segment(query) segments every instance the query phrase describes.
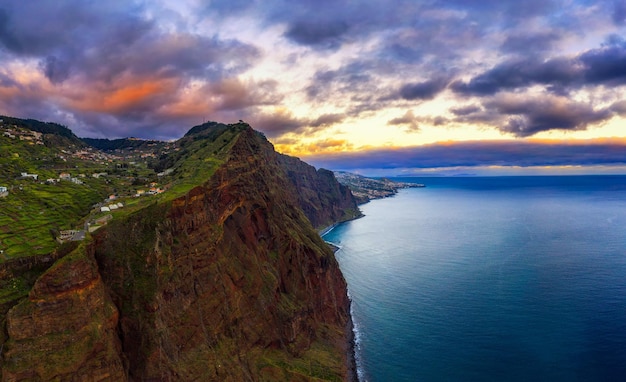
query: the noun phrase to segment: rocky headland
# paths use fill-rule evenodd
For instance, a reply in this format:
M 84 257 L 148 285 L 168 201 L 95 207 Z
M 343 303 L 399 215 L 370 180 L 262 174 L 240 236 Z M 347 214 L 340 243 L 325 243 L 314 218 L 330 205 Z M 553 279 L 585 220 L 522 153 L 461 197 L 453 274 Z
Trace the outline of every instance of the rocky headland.
M 277 154 L 267 140 L 244 123 L 231 125 L 211 124 L 183 137 L 177 157 L 164 158 L 181 186 L 173 185 L 169 195 L 116 219 L 61 256 L 52 256 L 54 263 L 39 275 L 27 296 L 2 308 L 1 352 L 2 381 L 278 381 L 338 381 L 355 379 L 349 299 L 345 282 L 331 249 L 320 237 L 315 229 L 360 216 L 357 203 L 348 188 L 338 183 L 331 171 L 318 170 L 296 159 Z M 33 269 L 21 262 L 19 268 L 4 264 L 3 278 Z

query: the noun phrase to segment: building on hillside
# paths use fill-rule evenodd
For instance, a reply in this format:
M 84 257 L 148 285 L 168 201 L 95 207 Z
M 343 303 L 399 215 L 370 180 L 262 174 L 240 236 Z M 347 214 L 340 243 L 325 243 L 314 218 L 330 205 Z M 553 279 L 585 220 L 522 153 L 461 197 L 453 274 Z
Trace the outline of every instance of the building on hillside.
M 63 172 L 65 173 L 60 173 L 59 175 L 59 179 L 64 180 L 70 180 L 71 178 L 71 174 L 69 173 L 67 173 Z
M 62 243 L 70 241 L 81 241 L 85 239 L 85 231 L 83 230 L 62 230 L 57 237 L 57 242 Z
M 5 197 L 9 195 L 8 188 L 6 187 L 0 186 L 0 197 Z
M 21 177 L 25 179 L 27 178 L 31 178 L 35 180 L 39 179 L 38 178 L 38 174 L 31 174 L 24 172 L 22 172 L 21 175 Z

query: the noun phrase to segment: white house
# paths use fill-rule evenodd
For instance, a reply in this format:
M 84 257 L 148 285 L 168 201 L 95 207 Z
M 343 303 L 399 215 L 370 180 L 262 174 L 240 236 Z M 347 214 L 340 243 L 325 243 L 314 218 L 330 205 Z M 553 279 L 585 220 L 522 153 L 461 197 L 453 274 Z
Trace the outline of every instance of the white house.
M 25 172 L 22 172 L 21 175 L 24 178 L 31 178 L 35 180 L 39 179 L 38 178 L 38 174 L 29 174 Z
M 0 193 L 3 193 L 8 191 L 7 187 L 0 186 Z

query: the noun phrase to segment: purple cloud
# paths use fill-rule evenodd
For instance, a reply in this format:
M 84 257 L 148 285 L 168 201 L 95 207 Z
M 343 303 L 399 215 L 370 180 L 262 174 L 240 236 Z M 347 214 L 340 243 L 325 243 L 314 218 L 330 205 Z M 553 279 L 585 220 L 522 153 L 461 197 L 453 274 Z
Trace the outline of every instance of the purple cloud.
M 403 86 L 400 90 L 400 96 L 407 100 L 413 100 L 417 99 L 424 100 L 428 100 L 432 99 L 447 86 L 447 81 L 444 79 L 434 79 L 426 81 L 417 83 L 407 84 Z
M 558 57 L 545 60 L 535 58 L 515 59 L 501 63 L 466 82 L 455 80 L 450 86 L 452 90 L 460 94 L 477 95 L 481 96 L 492 95 L 501 91 L 521 89 L 527 88 L 537 84 L 546 86 L 550 89 L 577 89 L 585 86 L 604 85 L 621 85 L 626 84 L 626 41 L 618 39 L 614 39 L 605 46 L 587 51 L 574 58 Z

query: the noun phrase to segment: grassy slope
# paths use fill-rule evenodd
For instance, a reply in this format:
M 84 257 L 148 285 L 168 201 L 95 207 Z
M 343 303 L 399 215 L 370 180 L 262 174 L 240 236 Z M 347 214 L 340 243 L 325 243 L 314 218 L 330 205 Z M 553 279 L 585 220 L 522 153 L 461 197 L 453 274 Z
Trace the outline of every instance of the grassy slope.
M 90 207 L 106 195 L 110 187 L 103 181 L 90 178 L 81 179 L 86 183 L 79 186 L 66 181 L 55 184 L 40 184 L 48 178 L 58 178 L 59 172 L 70 171 L 73 175 L 81 172 L 90 173 L 101 168 L 97 164 L 71 159 L 64 161 L 59 157 L 64 155 L 60 148 L 41 145 L 0 136 L 0 185 L 11 189 L 8 197 L 0 198 L 0 249 L 5 253 L 0 258 L 0 262 L 12 258 L 46 254 L 58 247 L 50 232 L 51 229 L 67 229 L 74 228 L 79 224 L 82 217 L 89 213 Z M 38 182 L 31 179 L 18 179 L 21 172 L 34 173 L 39 175 Z M 65 138 L 55 137 L 56 140 Z
M 236 140 L 236 136 L 248 126 L 243 124 L 229 125 L 218 124 L 209 129 L 193 135 L 182 138 L 179 142 L 181 150 L 169 156 L 162 166 L 173 169 L 172 180 L 172 186 L 168 192 L 163 195 L 163 199 L 170 200 L 181 196 L 194 187 L 203 184 L 213 175 L 215 171 L 223 162 L 224 158 Z

